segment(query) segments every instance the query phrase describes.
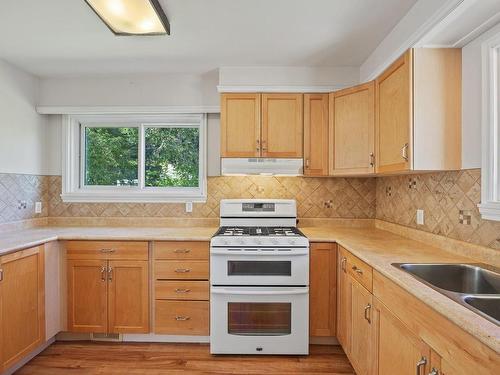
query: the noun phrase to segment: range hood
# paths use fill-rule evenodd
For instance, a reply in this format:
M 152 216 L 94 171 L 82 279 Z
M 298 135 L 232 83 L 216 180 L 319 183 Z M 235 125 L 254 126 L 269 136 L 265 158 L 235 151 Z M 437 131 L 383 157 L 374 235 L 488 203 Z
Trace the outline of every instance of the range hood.
M 221 175 L 290 175 L 294 176 L 303 174 L 303 159 L 299 158 L 290 158 L 286 159 L 282 158 L 221 158 Z

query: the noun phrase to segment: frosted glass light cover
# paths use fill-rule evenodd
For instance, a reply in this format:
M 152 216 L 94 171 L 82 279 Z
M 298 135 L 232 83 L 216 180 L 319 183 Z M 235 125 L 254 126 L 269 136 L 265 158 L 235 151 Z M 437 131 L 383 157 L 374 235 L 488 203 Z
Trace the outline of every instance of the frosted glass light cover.
M 169 34 L 169 24 L 167 18 L 157 0 L 86 0 L 87 3 L 110 29 L 114 33 L 118 35 L 146 35 Z

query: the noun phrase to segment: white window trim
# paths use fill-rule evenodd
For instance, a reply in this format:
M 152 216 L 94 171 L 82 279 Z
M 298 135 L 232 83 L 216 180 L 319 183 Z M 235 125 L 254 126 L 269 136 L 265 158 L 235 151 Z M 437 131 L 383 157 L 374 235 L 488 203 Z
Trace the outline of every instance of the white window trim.
M 499 71 L 500 34 L 496 34 L 495 36 L 483 42 L 482 47 L 482 169 L 481 192 L 481 202 L 478 206 L 483 219 L 500 221 L 500 137 L 499 108 L 498 103 L 500 99 L 499 90 Z
M 148 115 L 140 114 L 121 114 L 116 115 L 63 115 L 62 126 L 62 192 L 61 197 L 64 202 L 115 202 L 138 203 L 171 202 L 206 202 L 207 196 L 207 118 L 206 114 L 152 114 Z M 145 128 L 157 126 L 174 125 L 197 126 L 200 130 L 200 153 L 199 176 L 200 186 L 196 188 L 156 188 L 140 186 L 136 187 L 92 186 L 84 186 L 81 172 L 83 167 L 81 155 L 82 125 L 90 125 L 104 122 L 111 123 L 128 123 L 139 124 L 139 131 L 143 132 Z M 142 162 L 143 155 L 139 154 L 139 182 L 144 174 Z

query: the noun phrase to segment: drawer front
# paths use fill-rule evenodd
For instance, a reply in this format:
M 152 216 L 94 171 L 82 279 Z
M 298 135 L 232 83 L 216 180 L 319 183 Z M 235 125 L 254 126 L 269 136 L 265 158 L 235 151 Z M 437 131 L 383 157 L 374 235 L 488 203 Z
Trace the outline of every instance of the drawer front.
M 185 335 L 201 335 L 205 336 L 209 334 L 209 302 L 201 301 L 157 301 L 155 303 L 155 334 L 162 334 Z
M 345 267 L 347 267 L 347 270 L 351 277 L 356 280 L 362 285 L 370 292 L 372 291 L 372 286 L 373 272 L 371 267 L 361 260 L 350 253 L 349 252 L 345 252 L 347 260 Z
M 209 301 L 209 281 L 171 281 L 157 280 L 155 283 L 155 299 L 178 300 L 190 300 Z
M 182 241 L 174 241 L 170 242 L 154 242 L 154 249 L 155 259 L 180 260 L 184 259 L 209 260 L 209 243 L 207 242 L 192 241 L 188 242 Z
M 76 260 L 91 260 L 95 259 L 100 260 L 148 260 L 148 242 L 128 241 L 67 241 L 64 243 L 67 253 L 67 259 Z
M 208 280 L 209 276 L 209 261 L 193 260 L 186 261 L 170 260 L 157 260 L 155 263 L 155 276 L 157 280 L 174 279 L 197 280 Z

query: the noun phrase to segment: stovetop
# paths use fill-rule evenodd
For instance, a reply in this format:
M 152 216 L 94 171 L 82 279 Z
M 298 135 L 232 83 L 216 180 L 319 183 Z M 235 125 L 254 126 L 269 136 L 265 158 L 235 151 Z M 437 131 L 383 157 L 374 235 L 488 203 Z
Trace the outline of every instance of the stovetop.
M 294 227 L 260 227 L 248 226 L 242 227 L 228 226 L 220 227 L 215 236 L 264 236 L 287 237 L 304 237 L 301 231 Z

